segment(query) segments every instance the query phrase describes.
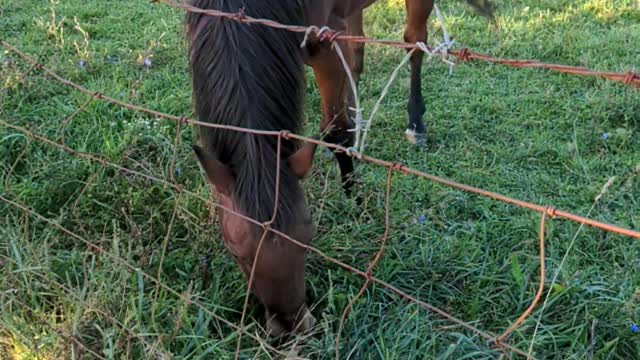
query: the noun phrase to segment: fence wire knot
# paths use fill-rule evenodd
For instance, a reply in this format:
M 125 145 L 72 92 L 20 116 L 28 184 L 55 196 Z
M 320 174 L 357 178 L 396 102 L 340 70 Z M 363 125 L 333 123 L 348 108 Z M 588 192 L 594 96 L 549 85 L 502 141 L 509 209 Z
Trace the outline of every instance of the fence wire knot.
M 245 21 L 247 17 L 245 13 L 245 7 L 243 6 L 244 7 L 240 7 L 238 11 L 235 13 L 231 15 L 231 19 L 240 22 Z
M 359 160 L 361 160 L 363 159 L 363 155 L 360 153 L 356 147 L 352 146 L 353 147 L 347 147 L 345 150 L 346 155 L 353 157 Z
M 368 269 L 365 273 L 365 280 L 369 281 L 370 283 L 373 277 L 373 269 Z
M 183 116 L 179 118 L 178 121 L 180 123 L 188 124 L 189 122 L 189 118 L 188 118 L 184 116 Z
M 273 219 L 267 221 L 260 224 L 260 225 L 265 232 L 271 232 L 272 229 Z
M 640 79 L 640 74 L 634 72 L 630 70 L 626 73 L 624 80 L 624 84 L 627 85 L 631 85 L 636 79 Z M 637 85 L 636 83 L 636 87 L 637 89 Z
M 557 215 L 557 210 L 555 207 L 551 206 L 547 206 L 546 209 L 546 215 L 552 218 L 555 218 Z
M 316 26 L 312 25 L 305 30 L 305 34 L 300 46 L 302 48 L 306 47 L 310 34 L 314 33 L 321 43 L 328 40 L 332 44 L 336 39 L 339 36 L 344 33 L 341 31 L 336 31 L 327 26 L 324 26 L 320 28 Z
M 468 48 L 466 47 L 464 47 L 459 51 L 458 56 L 460 62 L 466 62 L 471 61 L 471 54 Z
M 391 167 L 392 170 L 398 172 L 403 172 L 404 165 L 401 163 L 395 162 Z
M 416 45 L 418 48 L 429 56 L 429 59 L 432 58 L 433 54 L 432 52 L 424 42 L 417 42 Z
M 290 139 L 291 132 L 288 130 L 282 130 L 279 135 L 280 137 L 285 139 L 288 140 Z
M 329 29 L 329 30 L 324 33 L 324 34 L 320 36 L 320 41 L 323 42 L 327 41 L 330 43 L 334 43 L 337 38 L 345 32 L 341 31 L 338 31 Z

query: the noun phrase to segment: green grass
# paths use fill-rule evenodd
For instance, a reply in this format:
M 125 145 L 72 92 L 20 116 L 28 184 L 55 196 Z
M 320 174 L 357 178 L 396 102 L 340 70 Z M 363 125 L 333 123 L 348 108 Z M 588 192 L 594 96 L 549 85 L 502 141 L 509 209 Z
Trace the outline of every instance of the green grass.
M 417 150 L 404 141 L 408 72 L 404 69 L 377 117 L 370 139 L 369 154 L 527 201 L 543 204 L 628 228 L 640 229 L 640 96 L 632 88 L 603 80 L 477 63 L 461 64 L 450 77 L 446 66 L 435 61 L 424 67 L 430 149 Z M 12 206 L 0 202 L 0 359 L 93 358 L 58 333 L 71 334 L 105 358 L 231 359 L 237 338 L 232 329 L 84 244 Z M 19 202 L 155 276 L 175 290 L 205 303 L 210 311 L 238 324 L 246 283 L 222 243 L 204 202 L 156 184 L 73 156 L 28 139 L 15 131 L 0 127 L 0 181 L 3 195 Z M 539 215 L 411 177 L 396 175 L 393 182 L 391 228 L 388 248 L 374 275 L 493 334 L 503 332 L 528 306 L 539 283 L 537 237 Z M 44 0 L 0 1 L 0 37 L 34 55 L 53 70 L 93 90 L 178 116 L 192 113 L 181 12 L 144 1 L 63 0 L 54 6 Z M 533 356 L 549 359 L 632 359 L 640 357 L 640 337 L 629 330 L 631 324 L 640 322 L 640 242 L 561 220 L 548 220 L 546 289 L 575 235 L 575 243 L 561 271 L 533 344 Z M 448 29 L 462 45 L 497 56 L 534 59 L 620 72 L 639 66 L 640 6 L 633 0 L 499 1 L 498 27 L 489 24 L 455 2 L 442 3 Z M 353 359 L 486 359 L 500 356 L 483 340 L 372 285 L 353 309 L 342 336 L 341 357 Z M 174 175 L 170 171 L 177 125 L 94 101 L 65 127 L 66 144 L 76 150 L 98 153 L 121 165 L 171 180 L 205 197 L 209 193 L 190 151 L 192 131 L 181 131 Z M 318 225 L 314 245 L 331 256 L 364 269 L 378 247 L 384 224 L 384 169 L 366 164 L 358 167 L 366 202 L 360 210 L 342 196 L 333 163 L 319 154 L 313 176 L 304 184 Z M 1 120 L 31 129 L 59 141 L 64 119 L 88 99 L 35 71 L 19 84 L 16 78 L 29 67 L 4 50 L 0 52 Z M 363 281 L 312 254 L 308 257 L 308 298 L 320 323 L 315 335 L 302 343 L 301 357 L 333 359 L 339 316 Z M 370 110 L 403 53 L 392 48 L 369 46 L 360 95 Z M 404 14 L 401 0 L 383 0 L 367 11 L 366 34 L 378 38 L 401 39 Z M 309 75 L 306 110 L 308 134 L 316 131 L 320 117 L 318 92 Z M 523 350 L 529 349 L 540 307 L 508 341 Z M 242 359 L 270 357 L 257 343 L 245 338 Z M 254 334 L 263 323 L 256 301 L 252 299 L 249 326 Z M 201 257 L 211 256 L 209 285 L 201 287 Z M 594 200 L 612 177 L 612 182 L 598 203 Z M 154 60 L 149 70 L 140 63 L 148 56 Z M 414 224 L 421 213 L 427 218 L 425 224 Z M 23 152 L 11 175 L 9 170 Z M 440 36 L 432 22 L 432 34 Z

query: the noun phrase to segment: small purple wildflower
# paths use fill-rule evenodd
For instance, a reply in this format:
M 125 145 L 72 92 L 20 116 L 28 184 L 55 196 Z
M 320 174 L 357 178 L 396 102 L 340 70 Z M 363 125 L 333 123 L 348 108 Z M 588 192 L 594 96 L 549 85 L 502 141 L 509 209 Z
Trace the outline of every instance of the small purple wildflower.
M 421 214 L 418 219 L 418 221 L 422 224 L 424 224 L 426 221 L 426 216 L 423 214 Z
M 123 99 L 125 98 L 125 94 L 124 92 L 120 92 L 119 94 L 119 98 Z
M 638 333 L 640 331 L 640 327 L 636 324 L 632 324 L 629 328 L 631 332 L 635 334 L 636 333 Z
M 87 64 L 88 63 L 84 60 L 80 60 L 78 63 L 78 66 L 81 68 L 85 68 Z
M 145 67 L 147 67 L 148 68 L 152 66 L 152 62 L 151 58 L 145 58 L 143 63 Z
M 601 137 L 602 140 L 606 140 L 609 139 L 610 135 L 610 134 L 605 132 L 605 133 L 602 134 Z

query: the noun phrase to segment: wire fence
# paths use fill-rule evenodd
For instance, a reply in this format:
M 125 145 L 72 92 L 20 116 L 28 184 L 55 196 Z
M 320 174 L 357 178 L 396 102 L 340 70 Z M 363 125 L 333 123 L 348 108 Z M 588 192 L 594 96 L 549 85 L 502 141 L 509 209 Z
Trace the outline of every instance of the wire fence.
M 180 3 L 170 0 L 153 0 L 172 7 L 182 9 L 188 12 L 203 14 L 216 17 L 220 17 L 247 24 L 258 24 L 288 31 L 307 34 L 314 31 L 323 39 L 332 41 L 339 40 L 350 42 L 376 44 L 411 50 L 412 49 L 423 51 L 431 56 L 443 56 L 452 55 L 462 62 L 473 61 L 480 61 L 499 64 L 519 68 L 532 68 L 545 69 L 562 73 L 600 78 L 633 86 L 637 89 L 640 85 L 640 74 L 631 69 L 625 72 L 612 72 L 592 70 L 584 67 L 571 66 L 559 64 L 550 64 L 535 60 L 497 58 L 489 55 L 473 51 L 465 47 L 457 50 L 440 51 L 440 49 L 421 43 L 410 43 L 398 41 L 377 39 L 360 36 L 349 35 L 326 27 L 322 28 L 282 24 L 272 20 L 255 18 L 246 15 L 242 8 L 237 13 L 232 13 L 215 10 L 202 9 L 184 3 Z M 450 46 L 445 39 L 445 46 Z
M 362 278 L 364 283 L 342 311 L 335 343 L 336 359 L 340 358 L 341 334 L 353 308 L 368 288 L 373 284 L 396 296 L 460 327 L 487 341 L 508 356 L 512 354 L 533 360 L 532 350 L 524 351 L 508 343 L 507 338 L 519 328 L 537 306 L 544 292 L 545 278 L 545 239 L 546 225 L 549 219 L 562 219 L 609 232 L 640 239 L 640 232 L 605 223 L 557 209 L 552 206 L 535 204 L 446 179 L 401 164 L 364 155 L 360 149 L 352 149 L 285 131 L 266 131 L 201 122 L 187 117 L 168 114 L 120 100 L 88 89 L 58 74 L 7 42 L 0 40 L 0 44 L 24 60 L 30 66 L 19 78 L 20 83 L 36 70 L 67 87 L 90 97 L 63 120 L 60 130 L 61 142 L 27 128 L 0 119 L 0 126 L 24 135 L 28 140 L 27 145 L 12 164 L 5 179 L 5 194 L 0 196 L 0 201 L 23 212 L 27 216 L 63 233 L 70 238 L 105 256 L 134 274 L 149 281 L 189 306 L 194 306 L 212 318 L 227 326 L 237 334 L 235 358 L 240 356 L 243 336 L 247 336 L 267 352 L 284 356 L 290 356 L 245 326 L 249 295 L 255 272 L 255 260 L 250 273 L 239 324 L 229 321 L 186 293 L 177 291 L 162 281 L 160 268 L 156 276 L 143 271 L 129 260 L 107 250 L 100 244 L 64 226 L 57 220 L 50 218 L 21 202 L 10 191 L 9 181 L 17 165 L 25 155 L 27 147 L 36 142 L 99 165 L 101 169 L 109 168 L 156 183 L 233 215 L 261 227 L 263 233 L 257 248 L 256 259 L 268 234 L 275 234 L 335 265 Z M 303 243 L 271 227 L 278 210 L 279 178 L 275 185 L 276 200 L 272 220 L 259 222 L 179 185 L 175 180 L 136 170 L 110 161 L 101 155 L 79 151 L 65 144 L 65 131 L 68 124 L 94 101 L 104 102 L 134 111 L 144 113 L 159 121 L 173 121 L 177 124 L 170 175 L 174 173 L 182 124 L 215 128 L 277 138 L 278 154 L 283 140 L 294 140 L 319 145 L 351 156 L 361 162 L 384 168 L 386 172 L 384 199 L 384 230 L 380 237 L 380 245 L 367 267 L 363 270 L 328 255 L 320 249 Z M 476 326 L 414 296 L 394 285 L 374 276 L 375 269 L 383 259 L 391 229 L 390 197 L 393 189 L 393 174 L 416 177 L 475 195 L 539 213 L 539 287 L 526 311 L 499 335 L 482 330 Z M 423 44 L 411 44 L 346 35 L 329 29 L 315 29 L 307 27 L 284 25 L 268 20 L 248 17 L 243 12 L 233 13 L 199 9 L 167 0 L 158 0 L 171 6 L 193 12 L 222 17 L 245 23 L 254 23 L 306 34 L 315 31 L 330 39 L 383 44 L 418 51 L 430 50 L 432 55 L 437 53 Z M 464 49 L 458 51 L 446 50 L 461 61 L 480 60 L 518 67 L 535 67 L 574 74 L 595 76 L 636 86 L 640 83 L 638 75 L 631 72 L 626 74 L 598 72 L 586 69 L 528 61 L 498 59 Z M 105 357 L 95 352 L 72 333 L 58 329 L 43 319 L 37 320 L 39 313 L 14 295 L 13 301 L 35 315 L 37 321 L 48 327 L 63 340 L 101 359 Z M 128 333 L 160 358 L 164 357 L 148 339 L 150 334 L 143 335 L 106 311 L 97 310 L 116 326 Z M 76 296 L 69 287 L 33 269 L 33 274 L 64 294 Z M 174 210 L 169 230 L 176 219 Z M 276 165 L 280 168 L 280 155 Z M 87 183 L 94 181 L 92 176 Z

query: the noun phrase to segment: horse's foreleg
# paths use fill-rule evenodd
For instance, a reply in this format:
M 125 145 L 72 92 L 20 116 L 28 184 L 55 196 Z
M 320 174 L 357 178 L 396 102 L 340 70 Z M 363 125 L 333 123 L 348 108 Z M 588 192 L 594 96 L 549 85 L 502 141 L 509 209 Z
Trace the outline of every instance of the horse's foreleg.
M 322 118 L 320 128 L 326 141 L 348 147 L 353 145 L 353 133 L 348 130 L 353 128 L 353 122 L 349 115 L 347 95 L 350 88 L 345 70 L 339 58 L 329 43 L 317 43 L 308 45 L 307 64 L 312 67 L 319 90 L 321 99 Z M 353 186 L 352 174 L 354 167 L 352 158 L 343 152 L 334 152 L 340 169 L 344 190 L 349 195 Z M 347 44 L 340 43 L 346 61 L 350 63 L 352 58 L 351 49 Z
M 364 62 L 364 55 L 365 43 L 359 42 L 350 42 L 349 45 L 351 49 L 352 58 L 350 64 L 350 68 L 354 79 L 357 85 L 359 83 L 360 77 L 363 70 Z M 364 36 L 363 19 L 363 11 L 359 11 L 349 17 L 346 22 L 347 32 L 349 35 L 360 36 Z M 350 91 L 348 94 L 351 95 Z
M 408 111 L 409 119 L 406 134 L 409 141 L 415 144 L 422 145 L 426 142 L 426 128 L 423 122 L 422 117 L 426 110 L 422 93 L 421 82 L 421 70 L 423 61 L 424 53 L 420 51 L 415 51 L 410 60 L 411 76 L 410 92 L 408 104 Z M 407 22 L 404 35 L 404 40 L 410 43 L 427 42 L 427 22 L 433 8 L 433 0 L 406 0 L 407 18 Z

